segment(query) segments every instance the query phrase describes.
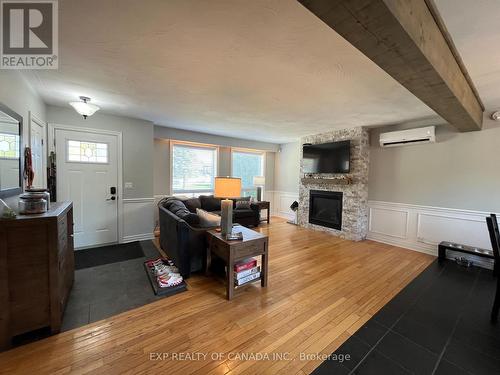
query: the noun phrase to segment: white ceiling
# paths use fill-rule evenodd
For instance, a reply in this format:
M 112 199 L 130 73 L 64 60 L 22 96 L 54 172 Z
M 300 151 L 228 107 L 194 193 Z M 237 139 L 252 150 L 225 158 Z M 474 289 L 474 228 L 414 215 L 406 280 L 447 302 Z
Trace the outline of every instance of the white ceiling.
M 300 136 L 317 133 L 336 128 L 397 123 L 433 116 L 434 112 L 294 0 L 147 0 L 90 0 L 82 1 L 60 0 L 60 51 L 59 70 L 30 72 L 29 77 L 47 103 L 66 106 L 80 95 L 90 96 L 103 112 L 145 119 L 161 125 L 222 135 L 280 143 L 296 140 Z M 499 104 L 499 91 L 494 89 L 490 79 L 499 79 L 498 16 L 489 13 L 500 8 L 496 0 L 436 0 L 439 8 L 452 14 L 443 16 L 456 43 L 486 105 Z M 479 11 L 477 4 L 482 2 L 494 8 L 475 15 L 488 20 L 479 25 L 476 18 L 469 22 L 463 18 Z M 475 38 L 492 41 L 485 49 L 479 47 Z M 474 30 L 474 38 L 461 27 Z

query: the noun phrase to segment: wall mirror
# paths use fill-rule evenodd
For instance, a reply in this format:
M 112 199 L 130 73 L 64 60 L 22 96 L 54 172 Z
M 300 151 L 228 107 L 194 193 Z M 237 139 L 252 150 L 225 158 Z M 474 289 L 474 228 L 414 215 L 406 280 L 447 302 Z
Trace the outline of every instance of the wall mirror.
M 22 193 L 22 152 L 21 148 L 22 140 L 22 117 L 0 102 L 0 198 L 8 197 Z

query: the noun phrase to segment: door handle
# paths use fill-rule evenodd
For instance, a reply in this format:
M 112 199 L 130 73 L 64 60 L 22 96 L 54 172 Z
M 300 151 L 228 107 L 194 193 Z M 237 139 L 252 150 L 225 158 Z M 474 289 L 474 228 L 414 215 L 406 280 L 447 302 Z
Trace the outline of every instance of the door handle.
M 113 196 L 107 199 L 105 200 L 107 201 L 111 201 L 109 200 L 113 201 L 117 199 L 115 198 L 117 197 Z

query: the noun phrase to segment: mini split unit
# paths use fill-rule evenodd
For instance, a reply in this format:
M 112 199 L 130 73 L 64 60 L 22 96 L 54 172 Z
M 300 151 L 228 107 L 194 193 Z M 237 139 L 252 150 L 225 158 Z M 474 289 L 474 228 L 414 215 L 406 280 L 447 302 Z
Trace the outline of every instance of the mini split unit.
M 426 127 L 385 133 L 380 134 L 379 142 L 381 147 L 391 147 L 407 145 L 429 143 L 436 143 L 435 134 L 435 126 Z

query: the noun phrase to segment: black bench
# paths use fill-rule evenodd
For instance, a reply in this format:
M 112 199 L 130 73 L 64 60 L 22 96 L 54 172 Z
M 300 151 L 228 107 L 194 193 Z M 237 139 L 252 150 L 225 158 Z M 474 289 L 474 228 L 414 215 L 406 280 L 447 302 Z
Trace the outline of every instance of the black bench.
M 446 257 L 446 250 L 451 250 L 456 252 L 460 252 L 474 255 L 490 259 L 493 259 L 494 263 L 494 274 L 497 274 L 497 267 L 494 254 L 492 250 L 484 249 L 455 243 L 443 241 L 438 245 L 438 259 L 441 263 Z

